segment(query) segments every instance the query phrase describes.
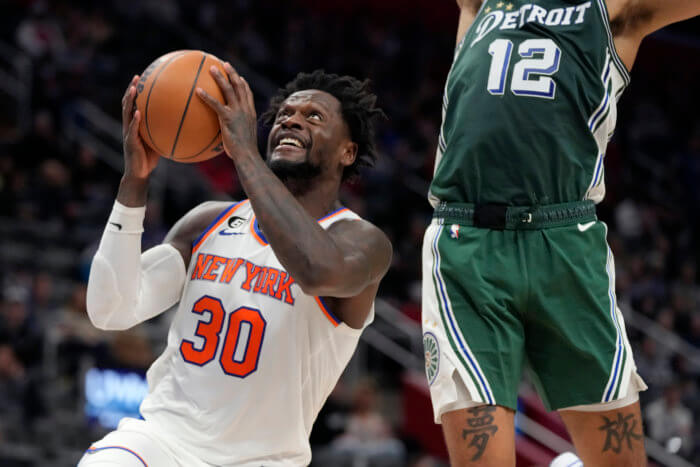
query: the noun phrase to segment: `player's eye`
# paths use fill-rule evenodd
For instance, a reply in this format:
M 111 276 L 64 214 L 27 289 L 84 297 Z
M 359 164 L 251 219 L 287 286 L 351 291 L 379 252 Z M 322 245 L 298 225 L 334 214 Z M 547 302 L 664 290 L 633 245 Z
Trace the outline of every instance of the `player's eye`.
M 319 121 L 323 121 L 323 116 L 319 112 L 313 111 L 311 112 L 310 112 L 308 117 Z

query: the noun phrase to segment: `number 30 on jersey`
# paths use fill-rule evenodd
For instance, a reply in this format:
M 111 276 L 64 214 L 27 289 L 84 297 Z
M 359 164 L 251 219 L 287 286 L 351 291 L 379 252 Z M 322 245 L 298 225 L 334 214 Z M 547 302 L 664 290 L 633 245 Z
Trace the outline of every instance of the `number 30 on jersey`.
M 248 307 L 239 307 L 228 315 L 228 323 L 223 337 L 224 343 L 218 358 L 219 363 L 224 373 L 241 378 L 245 378 L 256 370 L 264 337 L 266 322 L 259 310 Z M 205 295 L 196 301 L 191 312 L 202 316 L 197 323 L 194 335 L 202 339 L 202 343 L 199 347 L 189 340 L 183 339 L 179 347 L 181 355 L 186 362 L 199 366 L 203 366 L 215 359 L 221 338 L 221 334 L 227 317 L 222 302 L 217 298 Z M 208 321 L 204 321 L 204 315 L 207 311 L 209 315 Z
M 521 58 L 513 67 L 511 82 L 511 93 L 520 96 L 529 96 L 550 99 L 554 99 L 556 91 L 556 82 L 550 77 L 558 71 L 561 58 L 561 49 L 550 39 L 529 39 L 522 42 L 518 47 L 518 53 Z M 489 46 L 488 51 L 492 58 L 488 76 L 487 91 L 493 95 L 504 95 L 505 86 L 514 45 L 510 40 L 501 38 L 493 41 Z M 541 55 L 537 58 L 533 58 L 536 54 Z M 537 79 L 530 79 L 538 75 Z

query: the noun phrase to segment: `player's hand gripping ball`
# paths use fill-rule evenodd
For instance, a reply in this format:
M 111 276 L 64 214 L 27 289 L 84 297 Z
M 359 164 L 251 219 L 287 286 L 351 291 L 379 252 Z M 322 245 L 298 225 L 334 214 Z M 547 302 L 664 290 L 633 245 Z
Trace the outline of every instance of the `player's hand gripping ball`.
M 216 67 L 211 67 L 210 72 L 225 100 L 223 103 L 216 97 L 212 95 L 205 88 L 197 87 L 197 93 L 203 103 L 210 107 L 217 115 L 222 132 L 223 147 L 229 157 L 235 160 L 236 155 L 248 155 L 257 154 L 257 119 L 253 94 L 246 80 L 240 76 L 230 63 L 226 62 L 224 66 L 224 73 Z
M 182 50 L 169 53 L 160 57 L 148 66 L 138 80 L 136 106 L 141 114 L 139 132 L 144 142 L 162 156 L 181 162 L 191 163 L 209 159 L 223 152 L 222 138 L 218 118 L 215 112 L 195 95 L 195 89 L 198 87 L 206 90 L 209 95 L 220 102 L 224 102 L 222 92 L 209 71 L 212 65 L 224 72 L 223 62 L 215 56 L 202 51 L 190 50 Z

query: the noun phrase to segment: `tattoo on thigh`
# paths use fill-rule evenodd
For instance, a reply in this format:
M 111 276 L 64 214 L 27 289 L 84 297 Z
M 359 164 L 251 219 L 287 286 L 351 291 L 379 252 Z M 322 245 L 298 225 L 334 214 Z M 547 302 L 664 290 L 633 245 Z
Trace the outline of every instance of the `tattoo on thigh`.
M 466 442 L 469 437 L 470 439 L 468 447 L 475 447 L 476 451 L 471 460 L 475 461 L 479 459 L 485 450 L 490 437 L 493 437 L 498 430 L 498 426 L 494 424 L 494 418 L 493 414 L 496 410 L 496 406 L 479 406 L 467 410 L 471 415 L 467 418 L 466 423 L 468 428 L 462 429 L 462 437 Z
M 638 425 L 638 420 L 634 419 L 634 414 L 630 414 L 625 416 L 621 413 L 617 413 L 617 417 L 609 418 L 603 415 L 604 424 L 598 428 L 605 433 L 605 441 L 602 452 L 610 450 L 617 454 L 621 452 L 625 443 L 630 450 L 634 450 L 632 441 L 638 441 L 644 439 L 641 430 L 641 423 L 639 423 L 640 430 L 636 432 Z

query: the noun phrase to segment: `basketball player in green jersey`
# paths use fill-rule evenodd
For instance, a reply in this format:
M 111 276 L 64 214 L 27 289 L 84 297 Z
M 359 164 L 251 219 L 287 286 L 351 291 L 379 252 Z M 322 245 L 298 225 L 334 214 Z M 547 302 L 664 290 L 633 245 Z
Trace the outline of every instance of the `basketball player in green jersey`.
M 436 211 L 426 232 L 423 249 L 423 323 L 426 366 L 436 422 L 442 423 L 452 465 L 506 466 L 515 464 L 514 423 L 518 387 L 525 364 L 530 367 L 539 392 L 547 407 L 560 413 L 586 466 L 646 465 L 638 392 L 647 388 L 636 371 L 622 317 L 616 305 L 613 257 L 606 242 L 606 226 L 597 220 L 594 205 L 604 197 L 604 153 L 616 121 L 616 103 L 626 85 L 640 43 L 646 35 L 666 25 L 700 14 L 700 0 L 460 0 L 458 42 L 443 101 L 443 119 L 430 200 Z

